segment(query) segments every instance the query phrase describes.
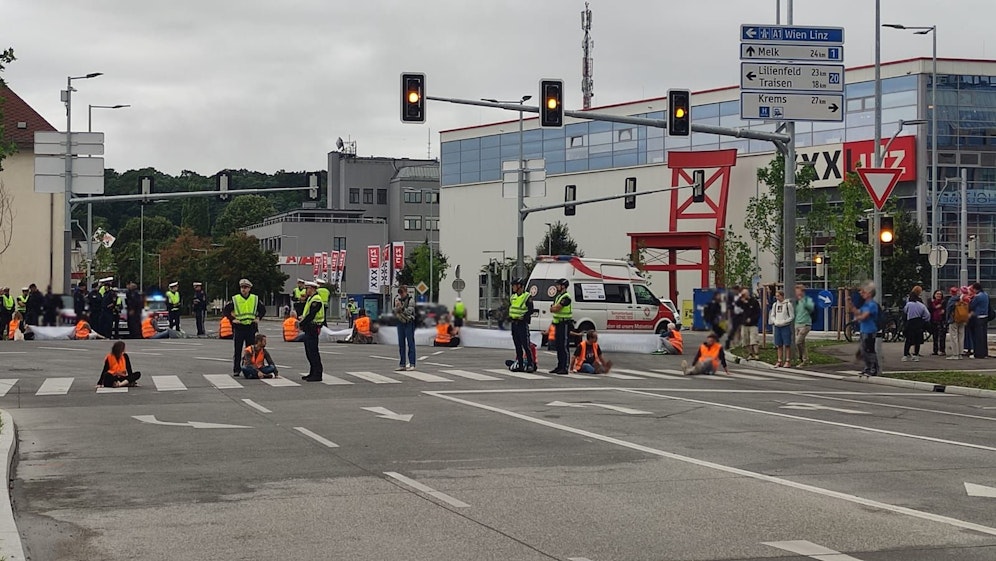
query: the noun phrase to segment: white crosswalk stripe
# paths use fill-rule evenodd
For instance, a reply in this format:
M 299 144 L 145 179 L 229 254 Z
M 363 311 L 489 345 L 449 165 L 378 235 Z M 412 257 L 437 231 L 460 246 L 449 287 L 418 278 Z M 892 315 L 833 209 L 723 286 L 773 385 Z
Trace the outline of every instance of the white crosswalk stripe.
M 187 388 L 183 383 L 178 376 L 172 375 L 164 375 L 162 376 L 152 376 L 153 383 L 156 387 L 157 391 L 180 391 L 187 390 Z
M 474 380 L 483 381 L 494 381 L 501 380 L 501 378 L 464 370 L 446 369 L 448 370 L 442 370 L 441 372 L 451 375 Z
M 416 370 L 414 371 L 405 371 L 397 372 L 397 374 L 425 382 L 451 382 L 452 380 L 432 374 L 421 372 Z
M 771 372 L 747 369 L 737 368 L 737 372 L 741 372 L 755 375 L 781 379 L 794 380 L 811 380 L 811 378 L 797 375 L 780 372 Z
M 6 396 L 10 389 L 17 383 L 18 379 L 6 379 L 4 380 L 0 380 L 0 397 Z
M 63 395 L 67 394 L 74 380 L 71 376 L 67 378 L 47 378 L 42 384 L 35 394 L 36 396 Z
M 219 389 L 240 389 L 244 387 L 241 384 L 231 376 L 222 374 L 206 374 L 202 376 L 214 386 Z
M 685 377 L 680 375 L 676 375 L 664 373 L 659 373 L 662 371 L 647 371 L 627 369 L 614 368 L 613 371 L 634 375 L 638 377 L 643 377 L 661 379 L 685 379 Z
M 323 373 L 323 378 L 321 382 L 326 385 L 353 385 L 352 381 L 347 380 L 326 374 Z M 300 374 L 303 376 L 310 373 L 305 372 Z
M 398 380 L 397 380 L 371 372 L 367 372 L 346 372 L 346 374 L 377 384 L 394 383 L 402 383 Z
M 128 393 L 128 387 L 119 387 L 115 388 L 107 387 L 99 387 L 95 390 L 97 394 L 113 393 Z
M 266 384 L 273 387 L 293 387 L 300 386 L 300 384 L 286 378 L 280 377 L 274 378 L 261 378 L 260 380 Z
M 513 372 L 507 369 L 485 369 L 486 372 L 523 379 L 535 380 L 540 379 L 549 379 L 549 377 L 531 373 L 521 372 Z

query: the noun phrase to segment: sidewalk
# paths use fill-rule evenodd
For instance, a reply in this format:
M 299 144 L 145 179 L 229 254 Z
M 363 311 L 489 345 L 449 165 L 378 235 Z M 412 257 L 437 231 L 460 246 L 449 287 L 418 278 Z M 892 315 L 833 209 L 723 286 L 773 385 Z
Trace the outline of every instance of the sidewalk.
M 996 375 L 996 347 L 990 339 L 989 359 L 970 359 L 965 357 L 960 360 L 949 360 L 944 356 L 935 356 L 930 354 L 934 343 L 929 341 L 921 346 L 921 355 L 919 361 L 902 362 L 904 342 L 881 342 L 882 351 L 879 357 L 881 368 L 887 372 L 946 371 L 957 371 Z M 833 373 L 846 370 L 862 370 L 864 361 L 854 358 L 858 347 L 858 342 L 849 343 L 845 342 L 840 345 L 822 347 L 821 352 L 838 358 L 843 362 L 830 365 L 811 365 L 806 368 Z

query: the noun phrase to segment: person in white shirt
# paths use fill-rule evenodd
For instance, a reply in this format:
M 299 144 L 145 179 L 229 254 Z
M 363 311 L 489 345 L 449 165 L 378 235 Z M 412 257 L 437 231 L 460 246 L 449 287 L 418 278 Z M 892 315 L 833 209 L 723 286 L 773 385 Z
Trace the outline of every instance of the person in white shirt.
M 776 295 L 776 300 L 772 305 L 769 315 L 769 322 L 773 325 L 774 343 L 776 348 L 777 360 L 774 367 L 791 366 L 791 350 L 793 334 L 794 312 L 791 302 L 786 300 L 784 290 L 777 290 Z

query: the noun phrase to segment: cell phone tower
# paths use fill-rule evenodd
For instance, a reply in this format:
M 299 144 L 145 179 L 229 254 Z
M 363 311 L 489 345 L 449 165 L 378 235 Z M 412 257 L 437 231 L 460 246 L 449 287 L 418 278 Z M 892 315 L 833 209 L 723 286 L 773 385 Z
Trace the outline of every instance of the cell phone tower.
M 592 12 L 589 8 L 589 3 L 585 1 L 585 9 L 581 12 L 582 28 L 584 32 L 584 37 L 582 45 L 583 54 L 582 69 L 582 79 L 583 109 L 590 109 L 593 95 L 593 63 L 592 52 L 594 47 L 594 43 L 590 35 L 592 19 Z

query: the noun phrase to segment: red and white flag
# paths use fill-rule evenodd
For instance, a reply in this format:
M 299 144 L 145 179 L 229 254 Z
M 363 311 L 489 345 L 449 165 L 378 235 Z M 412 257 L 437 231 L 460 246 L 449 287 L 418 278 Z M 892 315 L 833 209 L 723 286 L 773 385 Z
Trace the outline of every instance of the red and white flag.
M 380 280 L 380 245 L 370 245 L 368 248 L 368 292 L 373 293 L 379 292 Z
M 320 252 L 316 252 L 313 257 L 313 278 L 317 279 L 320 275 L 322 270 L 322 255 Z
M 393 266 L 394 270 L 392 278 L 392 284 L 397 285 L 398 276 L 405 265 L 405 242 L 393 242 Z
M 380 286 L 390 286 L 391 284 L 390 280 L 391 256 L 391 244 L 387 244 L 383 246 L 381 259 L 380 282 Z
M 343 282 L 345 266 L 346 254 L 346 250 L 340 250 L 339 254 L 339 258 L 337 263 L 336 274 L 336 283 L 340 284 Z

